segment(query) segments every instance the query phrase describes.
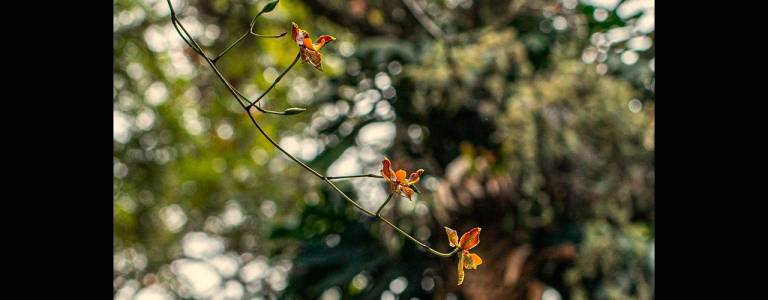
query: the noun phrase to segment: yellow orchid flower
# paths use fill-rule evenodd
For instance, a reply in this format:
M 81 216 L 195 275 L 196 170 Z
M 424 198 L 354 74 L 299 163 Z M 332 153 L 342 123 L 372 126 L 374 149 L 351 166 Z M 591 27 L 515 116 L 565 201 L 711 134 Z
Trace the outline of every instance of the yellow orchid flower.
M 322 72 L 321 55 L 319 51 L 328 42 L 336 40 L 335 37 L 328 35 L 321 35 L 314 44 L 313 44 L 308 32 L 300 28 L 296 23 L 292 23 L 292 37 L 299 47 L 301 58 L 303 63 L 309 63 Z
M 412 186 L 420 180 L 420 176 L 423 174 L 424 170 L 420 169 L 410 174 L 410 178 L 406 179 L 407 171 L 400 169 L 396 172 L 392 171 L 390 159 L 385 158 L 382 162 L 382 168 L 381 173 L 390 186 L 390 192 L 402 195 L 412 201 L 411 197 L 415 191 Z
M 469 252 L 469 250 L 477 246 L 480 242 L 479 235 L 482 228 L 476 227 L 465 233 L 459 239 L 456 231 L 448 227 L 444 227 L 449 241 L 449 246 L 457 248 L 462 252 L 459 253 L 458 274 L 458 285 L 462 285 L 464 278 L 464 269 L 475 269 L 483 262 L 479 255 Z

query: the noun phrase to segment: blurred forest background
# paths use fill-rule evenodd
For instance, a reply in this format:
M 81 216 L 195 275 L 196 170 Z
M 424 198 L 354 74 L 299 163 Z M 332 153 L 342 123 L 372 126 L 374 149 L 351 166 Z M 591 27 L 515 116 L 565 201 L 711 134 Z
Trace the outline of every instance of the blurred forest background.
M 483 227 L 480 245 L 472 251 L 484 258 L 484 265 L 467 273 L 464 285 L 456 286 L 456 258 L 433 257 L 384 225 L 359 213 L 323 183 L 275 150 L 257 131 L 207 65 L 182 40 L 171 25 L 169 7 L 164 0 L 114 0 L 113 142 L 114 146 L 114 287 L 114 299 L 654 299 L 654 125 L 654 0 L 529 1 L 515 0 L 284 0 L 256 21 L 255 31 L 264 35 L 289 31 L 293 20 L 313 36 L 330 33 L 338 39 L 323 49 L 324 73 L 299 63 L 264 100 L 265 108 L 277 110 L 295 106 L 309 108 L 305 113 L 292 116 L 257 115 L 258 122 L 290 152 L 330 176 L 379 172 L 382 157 L 390 157 L 397 168 L 426 170 L 414 202 L 396 198 L 384 212 L 389 219 L 438 250 L 449 251 L 443 225 L 463 233 L 475 226 Z M 182 22 L 211 56 L 217 54 L 247 30 L 249 22 L 268 1 L 173 0 Z M 232 83 L 251 98 L 261 93 L 294 58 L 298 49 L 288 36 L 278 39 L 246 39 L 222 59 L 219 66 Z M 367 208 L 375 210 L 387 195 L 382 179 L 363 178 L 340 182 L 341 187 Z

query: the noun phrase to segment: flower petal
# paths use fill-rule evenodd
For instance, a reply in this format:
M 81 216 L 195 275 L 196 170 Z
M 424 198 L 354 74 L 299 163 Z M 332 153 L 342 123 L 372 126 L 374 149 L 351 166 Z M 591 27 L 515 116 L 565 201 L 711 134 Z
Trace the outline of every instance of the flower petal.
M 411 198 L 414 192 L 413 189 L 410 188 L 405 186 L 401 186 L 401 190 L 406 197 L 410 200 L 412 201 L 412 199 Z
M 463 253 L 461 253 L 459 254 L 458 273 L 458 281 L 457 285 L 461 285 L 463 283 L 464 279 L 464 263 L 465 257 Z
M 300 47 L 300 50 L 303 62 L 307 63 L 307 62 L 314 66 L 314 67 L 322 72 L 321 54 L 318 52 L 306 47 Z
M 405 170 L 399 169 L 395 174 L 398 182 L 400 183 L 404 183 L 407 181 L 405 181 L 407 173 Z
M 382 162 L 382 168 L 381 173 L 385 178 L 388 181 L 390 181 L 392 177 L 393 171 L 391 168 L 391 163 L 389 159 L 388 158 L 384 158 Z
M 319 51 L 326 43 L 332 41 L 336 40 L 336 38 L 330 35 L 321 35 L 316 41 L 314 45 L 315 49 Z
M 462 250 L 469 250 L 475 247 L 480 242 L 479 237 L 480 232 L 482 228 L 476 227 L 463 234 L 460 240 L 459 245 Z
M 302 46 L 303 46 L 314 51 L 318 51 L 317 50 L 309 37 L 308 33 L 306 31 L 302 31 L 304 32 L 304 37 L 302 41 Z M 319 56 L 319 53 L 318 54 Z
M 292 22 L 292 37 L 293 41 L 300 45 L 301 45 L 302 42 L 303 36 L 302 39 L 299 39 L 299 35 L 300 29 L 298 25 L 296 23 Z
M 464 261 L 464 267 L 467 269 L 477 269 L 477 265 L 478 267 L 481 263 L 482 265 L 482 259 L 476 254 L 467 252 L 467 253 L 463 254 L 467 257 Z
M 416 183 L 420 180 L 420 176 L 422 175 L 424 171 L 423 169 L 420 169 L 415 172 L 410 174 L 410 177 L 407 184 L 412 185 Z
M 482 258 L 478 255 L 473 253 L 471 254 L 470 254 L 473 261 L 473 264 L 477 266 L 481 265 L 483 262 Z
M 444 227 L 447 235 L 450 247 L 456 247 L 459 245 L 459 241 L 458 236 L 456 231 L 450 228 L 446 227 Z
M 309 53 L 311 50 L 304 47 L 299 46 L 300 54 L 302 63 L 306 63 L 310 62 L 310 58 L 309 60 L 310 55 Z

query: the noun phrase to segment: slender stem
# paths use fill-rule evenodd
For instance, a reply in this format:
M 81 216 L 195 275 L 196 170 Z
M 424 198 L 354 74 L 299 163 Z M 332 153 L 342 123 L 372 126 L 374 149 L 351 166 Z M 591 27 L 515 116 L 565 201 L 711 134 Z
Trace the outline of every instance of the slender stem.
M 250 105 L 251 103 L 252 102 L 237 89 L 235 88 L 234 87 L 233 91 L 247 103 Z
M 273 114 L 280 115 L 286 115 L 285 111 L 281 112 L 269 110 L 264 109 L 259 106 L 261 105 L 254 105 L 255 108 L 263 113 Z M 238 90 L 234 88 L 234 92 L 242 98 L 245 102 L 249 104 L 249 107 L 252 102 Z
M 286 73 L 292 69 L 293 67 L 298 61 L 300 57 L 301 53 L 299 51 L 296 56 L 292 63 L 280 74 L 265 92 L 249 105 L 249 108 L 253 106 L 257 103 L 269 92 L 270 92 L 283 77 Z
M 263 9 L 253 18 L 249 26 L 249 33 L 257 37 L 266 38 L 279 38 L 287 34 L 287 32 L 284 32 L 280 34 L 276 35 L 261 35 L 254 32 L 254 27 L 256 23 L 257 18 L 263 13 Z
M 256 19 L 264 12 L 262 11 L 253 18 L 250 24 L 249 31 L 245 33 L 239 38 L 229 46 L 220 54 L 212 60 L 215 63 L 222 57 L 232 48 L 238 44 L 246 37 L 250 34 L 256 37 L 263 38 L 279 38 L 286 35 L 287 31 L 277 35 L 264 35 L 258 34 L 253 31 Z
M 344 199 L 357 208 L 369 216 L 374 216 L 374 214 L 360 205 L 352 199 L 342 191 L 334 184 L 324 176 L 307 165 L 289 153 L 284 149 L 269 136 L 261 127 L 255 119 L 249 112 L 247 114 L 254 125 L 265 138 L 275 147 L 288 157 L 308 171 L 310 172 L 324 181 L 328 184 L 341 195 Z M 243 104 L 243 108 L 247 110 L 246 106 Z
M 380 213 L 382 210 L 388 203 L 393 197 L 396 194 L 394 193 L 390 193 L 386 200 L 383 202 L 376 212 L 376 216 L 378 217 L 381 215 Z
M 386 205 L 392 200 L 397 193 L 390 193 L 385 201 L 381 204 L 376 213 L 375 217 L 380 220 L 384 222 L 394 229 L 431 253 L 443 257 L 449 257 L 455 253 L 456 253 L 458 249 L 454 249 L 454 251 L 447 253 L 440 252 L 428 246 L 417 239 L 413 237 L 400 228 L 389 221 L 386 218 L 382 217 L 381 212 Z
M 190 41 L 188 41 L 186 37 L 181 32 L 178 25 L 177 24 L 178 20 L 172 10 L 172 23 L 174 27 L 177 32 L 182 38 L 187 45 L 194 51 L 199 54 L 204 56 L 201 49 L 196 48 L 194 45 L 192 45 Z
M 213 59 L 211 60 L 215 63 L 216 62 L 235 46 L 238 44 L 246 37 L 250 34 L 256 37 L 263 38 L 279 38 L 284 36 L 288 33 L 284 32 L 280 34 L 276 35 L 263 35 L 252 32 L 253 28 L 252 27 L 249 31 L 245 33 L 234 42 L 228 46 L 225 50 Z
M 412 241 L 426 250 L 435 255 L 442 257 L 450 257 L 458 251 L 458 248 L 456 248 L 452 251 L 448 253 L 444 253 L 436 250 L 419 241 L 419 240 L 413 237 L 383 217 L 378 214 L 377 218 L 390 226 L 401 234 L 405 236 Z
M 333 180 L 343 179 L 358 178 L 368 177 L 373 178 L 382 178 L 384 177 L 380 175 L 370 174 L 363 174 L 359 175 L 339 176 L 330 177 L 326 177 L 326 179 Z
M 262 10 L 253 18 L 249 26 L 250 29 L 248 30 L 251 32 L 253 32 L 253 29 L 255 25 L 257 19 L 263 12 L 263 10 Z
M 276 35 L 264 35 L 258 34 L 252 31 L 250 31 L 250 34 L 260 38 L 279 38 L 284 36 L 288 33 L 286 32 L 284 32 L 280 34 Z
M 323 180 L 327 183 L 342 196 L 346 200 L 359 209 L 367 215 L 374 218 L 375 214 L 374 213 L 366 209 L 353 200 L 337 187 L 334 183 L 327 179 Z
M 368 216 L 377 218 L 390 226 L 394 229 L 431 253 L 443 257 L 449 257 L 459 251 L 455 248 L 452 252 L 444 253 L 435 250 L 411 236 L 379 214 L 381 210 L 391 199 L 393 195 L 392 193 L 378 210 L 376 214 L 366 209 L 349 197 L 330 180 L 333 179 L 365 177 L 381 178 L 381 176 L 370 174 L 333 177 L 327 177 L 322 175 L 289 153 L 265 132 L 252 115 L 250 108 L 255 106 L 262 111 L 259 107 L 254 104 L 264 97 L 297 62 L 300 56 L 300 52 L 294 61 L 256 101 L 251 102 L 244 96 L 233 86 L 229 82 L 220 71 L 213 60 L 208 57 L 199 45 L 192 37 L 183 25 L 178 19 L 170 0 L 166 0 L 171 12 L 171 16 L 174 27 L 184 42 L 198 54 L 205 59 L 218 78 L 235 98 L 241 106 L 259 132 L 263 136 L 277 149 L 299 165 L 328 184 L 348 202 Z M 250 28 L 252 34 L 253 21 Z
M 212 60 L 214 63 L 216 62 L 232 48 L 235 46 L 246 37 L 248 36 L 248 33 L 246 33 L 244 34 L 234 42 L 228 46 L 225 50 Z

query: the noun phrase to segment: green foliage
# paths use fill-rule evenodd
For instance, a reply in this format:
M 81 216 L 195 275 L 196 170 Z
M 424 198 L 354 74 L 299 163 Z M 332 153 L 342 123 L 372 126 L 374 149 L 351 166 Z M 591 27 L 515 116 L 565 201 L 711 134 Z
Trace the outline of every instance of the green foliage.
M 377 173 L 383 155 L 403 169 L 426 169 L 415 202 L 395 198 L 384 212 L 395 223 L 438 250 L 448 250 L 443 224 L 463 232 L 473 226 L 483 227 L 483 243 L 474 249 L 486 262 L 470 272 L 461 288 L 455 288 L 455 260 L 435 258 L 380 224 L 360 215 L 335 193 L 276 151 L 255 129 L 230 94 L 173 30 L 166 2 L 115 1 L 114 52 L 114 287 L 116 300 L 158 290 L 178 298 L 252 298 L 316 299 L 322 296 L 361 299 L 382 298 L 382 293 L 405 299 L 447 298 L 448 293 L 464 298 L 510 299 L 535 290 L 536 283 L 551 287 L 567 299 L 648 299 L 653 297 L 655 75 L 653 29 L 639 29 L 649 11 L 629 14 L 583 2 L 570 9 L 566 0 L 559 7 L 545 1 L 528 1 L 517 10 L 508 10 L 509 1 L 441 1 L 428 5 L 427 14 L 453 41 L 435 41 L 399 1 L 284 1 L 277 7 L 278 1 L 174 1 L 177 13 L 209 55 L 218 54 L 248 30 L 249 22 L 260 13 L 253 30 L 261 34 L 285 33 L 293 20 L 315 35 L 333 34 L 338 40 L 323 49 L 324 73 L 299 63 L 260 103 L 266 108 L 290 115 L 253 114 L 267 133 L 314 168 L 330 175 Z M 217 63 L 229 80 L 252 99 L 262 93 L 293 60 L 297 50 L 290 38 L 262 39 L 246 38 Z M 386 197 L 382 180 L 363 178 L 339 182 L 340 187 L 368 208 L 375 208 Z M 608 13 L 603 21 L 595 17 L 601 9 Z M 517 281 L 498 280 L 518 274 Z

